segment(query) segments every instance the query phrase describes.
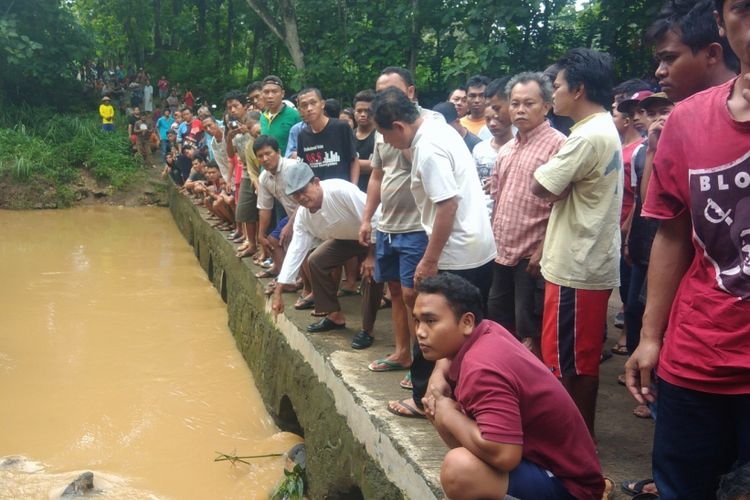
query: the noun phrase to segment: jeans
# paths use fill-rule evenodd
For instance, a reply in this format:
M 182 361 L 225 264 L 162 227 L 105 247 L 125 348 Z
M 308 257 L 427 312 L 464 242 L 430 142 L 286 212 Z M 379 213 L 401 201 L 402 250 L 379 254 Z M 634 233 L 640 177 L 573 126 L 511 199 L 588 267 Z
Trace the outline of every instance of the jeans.
M 724 395 L 699 392 L 675 386 L 660 379 L 658 383 L 658 418 L 656 422 L 653 449 L 653 475 L 661 498 L 666 500 L 681 499 L 715 499 L 720 476 L 730 471 L 733 466 L 750 462 L 750 394 L 734 395 Z

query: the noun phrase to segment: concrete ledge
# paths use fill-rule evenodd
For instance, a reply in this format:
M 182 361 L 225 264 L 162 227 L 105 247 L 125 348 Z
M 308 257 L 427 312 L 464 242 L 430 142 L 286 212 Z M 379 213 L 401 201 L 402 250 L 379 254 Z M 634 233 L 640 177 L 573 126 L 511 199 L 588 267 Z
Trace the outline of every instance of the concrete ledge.
M 309 493 L 311 498 L 433 499 L 442 497 L 439 479 L 439 468 L 446 449 L 428 421 L 394 417 L 386 409 L 387 400 L 408 398 L 411 394 L 399 388 L 398 382 L 406 372 L 374 373 L 367 369 L 368 362 L 389 354 L 394 345 L 390 324 L 390 311 L 381 311 L 375 330 L 376 345 L 364 351 L 353 351 L 350 346 L 352 334 L 359 328 L 359 297 L 345 298 L 341 302 L 347 316 L 348 330 L 311 336 L 305 332 L 305 326 L 314 320 L 306 311 L 295 311 L 291 306 L 293 295 L 285 294 L 286 314 L 275 323 L 270 314 L 270 303 L 262 293 L 264 282 L 253 275 L 258 269 L 248 259 L 240 260 L 234 256 L 235 246 L 226 239 L 226 234 L 213 228 L 205 219 L 206 211 L 193 205 L 190 200 L 169 187 L 169 206 L 177 226 L 192 246 L 200 263 L 228 306 L 230 330 L 254 377 L 266 405 L 282 429 L 304 433 L 308 454 Z

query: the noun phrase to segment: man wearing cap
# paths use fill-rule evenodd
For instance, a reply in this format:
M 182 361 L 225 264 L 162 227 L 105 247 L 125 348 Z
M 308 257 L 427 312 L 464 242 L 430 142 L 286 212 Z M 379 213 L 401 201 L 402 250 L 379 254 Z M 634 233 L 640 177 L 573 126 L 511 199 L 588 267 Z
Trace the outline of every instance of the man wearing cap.
M 363 246 L 358 242 L 358 231 L 362 221 L 366 198 L 356 185 L 341 179 L 319 180 L 307 163 L 299 162 L 286 169 L 285 181 L 286 185 L 285 194 L 291 196 L 299 205 L 293 224 L 293 236 L 276 282 L 281 285 L 293 285 L 305 257 L 317 242 L 323 241 L 308 257 L 316 312 L 327 314 L 321 320 L 308 326 L 306 330 L 312 334 L 346 328 L 346 319 L 337 297 L 338 283 L 330 274 L 352 257 L 366 258 L 363 267 L 362 294 L 362 329 L 353 337 L 352 346 L 355 350 L 369 347 L 374 340 L 371 334 L 374 324 L 375 312 L 379 306 L 382 295 L 383 285 L 374 281 L 372 275 L 375 250 L 374 240 Z M 282 296 L 283 286 L 275 286 L 272 302 L 272 310 L 275 316 L 284 311 Z M 370 222 L 376 227 L 381 213 L 377 210 Z
M 99 113 L 102 119 L 102 130 L 106 132 L 114 132 L 114 108 L 111 104 L 111 100 L 108 96 L 104 96 L 101 101 L 99 108 Z
M 284 94 L 284 87 L 281 79 L 274 75 L 269 75 L 262 80 L 262 95 L 265 102 L 266 109 L 261 115 L 260 123 L 261 127 L 261 134 L 273 136 L 277 140 L 282 151 L 286 151 L 287 143 L 290 130 L 294 124 L 298 123 L 301 119 L 299 113 L 293 108 L 287 105 L 283 102 Z

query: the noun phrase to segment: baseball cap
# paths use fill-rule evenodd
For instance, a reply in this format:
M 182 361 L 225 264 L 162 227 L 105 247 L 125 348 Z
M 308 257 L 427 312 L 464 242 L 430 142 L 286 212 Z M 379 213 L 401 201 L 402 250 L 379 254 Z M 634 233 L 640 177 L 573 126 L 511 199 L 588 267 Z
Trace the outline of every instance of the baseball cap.
M 272 75 L 267 75 L 262 81 L 262 85 L 270 84 L 274 84 L 282 88 L 284 88 L 283 82 L 282 81 L 278 76 Z
M 110 101 L 110 97 L 106 96 L 105 96 L 100 100 L 105 101 Z
M 433 111 L 442 114 L 447 124 L 449 124 L 457 120 L 458 118 L 457 112 L 454 104 L 450 102 L 442 102 L 434 106 Z
M 301 190 L 315 177 L 312 168 L 307 163 L 299 162 L 284 171 L 285 183 L 285 194 L 290 195 Z
M 632 113 L 638 105 L 639 106 L 642 100 L 654 94 L 652 91 L 647 90 L 643 90 L 635 93 L 629 98 L 620 102 L 617 107 L 617 110 L 622 113 Z
M 665 92 L 658 92 L 647 97 L 640 101 L 640 106 L 645 108 L 654 105 L 662 104 L 663 105 L 674 105 L 673 101 L 670 100 Z

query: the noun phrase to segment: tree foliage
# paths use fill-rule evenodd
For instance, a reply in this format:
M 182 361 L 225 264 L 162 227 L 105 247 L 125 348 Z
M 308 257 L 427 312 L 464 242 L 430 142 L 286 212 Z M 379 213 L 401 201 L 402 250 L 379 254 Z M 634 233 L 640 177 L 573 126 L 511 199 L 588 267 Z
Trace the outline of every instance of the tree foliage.
M 164 73 L 173 82 L 192 87 L 195 94 L 210 98 L 270 73 L 280 75 L 292 89 L 308 83 L 322 88 L 328 96 L 349 100 L 356 91 L 373 86 L 377 74 L 387 65 L 402 65 L 414 70 L 421 96 L 430 103 L 445 98 L 446 91 L 478 72 L 494 77 L 530 69 L 543 69 L 571 47 L 586 46 L 612 52 L 620 78 L 649 76 L 652 69 L 650 50 L 641 36 L 661 4 L 652 0 L 175 0 L 25 0 L 10 0 L 12 6 L 0 15 L 0 79 L 6 94 L 31 79 L 41 85 L 71 75 L 75 64 L 89 58 L 146 68 L 156 78 Z

